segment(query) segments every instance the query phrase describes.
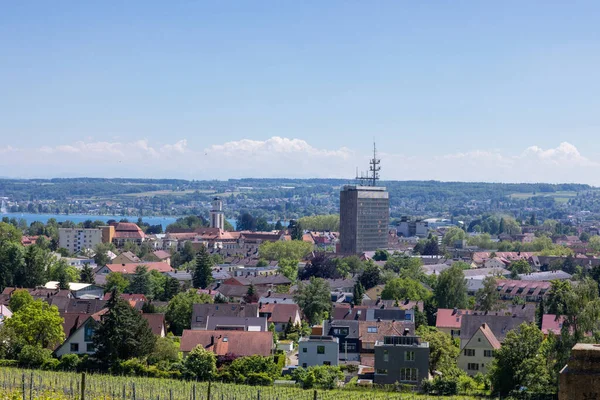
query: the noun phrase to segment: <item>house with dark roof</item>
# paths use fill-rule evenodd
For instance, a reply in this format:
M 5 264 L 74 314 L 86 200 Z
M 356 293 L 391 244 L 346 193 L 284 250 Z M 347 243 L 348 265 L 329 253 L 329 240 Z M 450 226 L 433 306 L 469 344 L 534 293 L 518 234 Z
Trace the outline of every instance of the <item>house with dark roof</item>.
M 225 316 L 208 316 L 206 319 L 206 330 L 217 331 L 244 331 L 263 332 L 268 331 L 267 317 L 247 317 Z
M 511 280 L 498 280 L 498 290 L 501 300 L 508 301 L 512 301 L 515 297 L 519 297 L 527 302 L 540 302 L 547 294 L 551 287 L 551 282 L 535 281 Z
M 293 295 L 286 293 L 276 293 L 271 290 L 269 290 L 266 294 L 262 295 L 259 299 L 259 303 L 264 304 L 296 304 L 293 298 Z
M 458 367 L 462 369 L 472 376 L 478 373 L 487 374 L 493 360 L 494 352 L 500 348 L 501 344 L 490 328 L 486 323 L 482 323 L 473 334 L 470 338 L 467 339 L 462 347 L 458 360 Z
M 282 332 L 290 321 L 292 325 L 301 324 L 300 309 L 297 304 L 287 304 L 273 303 L 265 304 L 259 303 L 259 316 L 267 319 L 268 326 L 273 323 L 277 332 Z
M 523 323 L 528 323 L 533 322 L 533 318 L 520 317 L 513 315 L 480 315 L 468 314 L 462 316 L 461 323 L 460 333 L 461 349 L 465 346 L 481 326 L 484 324 L 489 328 L 501 344 L 503 342 L 508 332 L 516 328 Z
M 201 346 L 208 351 L 212 352 L 218 356 L 229 354 L 240 356 L 245 356 L 258 355 L 266 357 L 271 356 L 274 348 L 272 333 L 268 331 L 264 332 L 238 331 L 184 330 L 180 342 L 180 350 L 185 356 L 197 346 Z
M 225 317 L 248 318 L 259 318 L 259 308 L 258 304 L 235 304 L 229 303 L 218 304 L 194 304 L 192 311 L 191 330 L 208 330 L 208 320 L 212 317 Z
M 63 318 L 63 329 L 65 333 L 66 339 L 54 352 L 57 357 L 61 357 L 66 354 L 92 354 L 96 351 L 93 342 L 93 338 L 95 330 L 102 319 L 102 315 L 106 313 L 106 308 L 92 314 L 84 313 L 60 313 Z M 142 314 L 142 317 L 147 320 L 153 333 L 158 336 L 164 337 L 166 331 L 164 314 Z
M 461 327 L 463 315 L 484 315 L 492 317 L 495 316 L 512 316 L 523 317 L 529 320 L 533 321 L 535 317 L 536 308 L 535 304 L 513 305 L 506 304 L 502 309 L 486 312 L 475 310 L 451 309 L 438 309 L 436 313 L 436 328 L 441 331 L 455 337 L 461 336 Z

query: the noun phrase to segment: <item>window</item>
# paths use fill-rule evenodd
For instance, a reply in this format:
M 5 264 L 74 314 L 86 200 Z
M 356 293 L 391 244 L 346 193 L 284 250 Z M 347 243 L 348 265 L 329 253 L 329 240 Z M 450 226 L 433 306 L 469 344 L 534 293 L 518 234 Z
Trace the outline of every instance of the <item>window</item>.
M 384 362 L 388 362 L 389 360 L 389 352 L 388 350 L 384 350 L 383 353 L 383 360 Z
M 323 365 L 330 366 L 331 364 L 331 362 L 329 361 L 325 361 L 324 360 Z
M 70 351 L 73 352 L 78 352 L 79 350 L 79 343 L 71 343 L 70 346 Z
M 307 363 L 303 363 L 302 366 L 303 368 L 307 368 Z
M 401 368 L 400 371 L 400 380 L 402 381 L 417 382 L 418 380 L 418 370 L 415 368 Z
M 305 347 L 301 349 L 303 350 L 302 351 L 303 353 L 307 353 L 307 348 Z
M 405 320 L 410 321 L 412 320 L 412 315 L 408 313 L 406 314 L 405 315 Z
M 87 342 L 92 342 L 94 333 L 94 327 L 92 323 L 88 322 L 85 327 L 84 330 L 84 341 Z
M 317 354 L 325 354 L 325 346 L 320 345 L 318 346 L 317 347 Z
M 370 326 L 369 328 L 368 326 L 367 332 L 370 333 L 377 333 L 377 327 L 375 326 Z
M 405 361 L 414 361 L 415 359 L 415 352 L 413 351 L 406 351 L 405 354 Z
M 474 357 L 475 355 L 475 349 L 467 349 L 465 348 L 463 353 L 464 353 L 465 356 Z
M 355 352 L 356 350 L 356 344 L 354 343 L 350 343 L 346 342 L 344 345 L 344 350 L 350 352 Z
M 91 353 L 95 352 L 95 347 L 93 343 L 87 343 L 86 346 L 86 352 Z
M 481 342 L 481 338 L 478 338 L 478 342 Z
M 493 350 L 484 350 L 484 357 L 493 357 Z
M 377 374 L 386 375 L 387 375 L 388 371 L 387 369 L 377 369 L 376 372 Z
M 468 363 L 467 368 L 468 370 L 473 371 L 478 371 L 479 369 L 479 364 L 477 363 Z

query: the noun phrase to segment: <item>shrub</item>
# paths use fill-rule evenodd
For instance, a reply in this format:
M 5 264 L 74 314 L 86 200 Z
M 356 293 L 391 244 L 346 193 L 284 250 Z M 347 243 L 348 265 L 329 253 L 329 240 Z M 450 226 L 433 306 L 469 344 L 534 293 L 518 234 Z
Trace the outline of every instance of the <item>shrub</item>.
M 36 368 L 41 366 L 48 360 L 52 358 L 52 354 L 51 350 L 42 348 L 39 346 L 25 345 L 22 349 L 18 357 L 18 361 L 19 365 L 24 367 L 31 368 Z
M 272 386 L 273 384 L 273 379 L 266 373 L 249 373 L 247 377 L 247 382 L 249 385 L 260 386 Z
M 74 354 L 66 354 L 60 358 L 60 361 L 58 367 L 60 370 L 67 371 L 76 371 L 80 363 L 80 359 L 78 355 Z
M 59 365 L 60 363 L 58 359 L 54 358 L 49 358 L 45 360 L 41 366 L 42 370 L 54 371 L 59 369 Z
M 206 350 L 203 346 L 199 345 L 194 348 L 189 354 L 185 360 L 184 363 L 186 374 L 189 378 L 201 380 L 208 380 L 212 378 L 216 371 L 216 357 L 214 353 Z

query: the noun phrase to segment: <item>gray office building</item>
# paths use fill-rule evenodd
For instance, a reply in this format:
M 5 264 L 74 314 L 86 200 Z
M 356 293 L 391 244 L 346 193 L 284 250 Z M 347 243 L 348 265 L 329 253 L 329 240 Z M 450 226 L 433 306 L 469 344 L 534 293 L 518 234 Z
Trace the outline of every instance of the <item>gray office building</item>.
M 389 209 L 389 194 L 384 187 L 370 186 L 350 186 L 344 186 L 340 194 L 340 252 L 344 254 L 357 254 L 367 251 L 373 251 L 379 249 L 384 249 L 388 247 Z

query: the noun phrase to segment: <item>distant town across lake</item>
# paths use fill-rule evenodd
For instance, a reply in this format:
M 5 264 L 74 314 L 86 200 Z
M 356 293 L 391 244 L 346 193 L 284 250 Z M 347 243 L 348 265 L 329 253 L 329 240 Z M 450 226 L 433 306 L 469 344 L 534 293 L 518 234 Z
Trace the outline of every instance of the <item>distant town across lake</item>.
M 97 221 L 95 220 L 105 221 L 114 220 L 119 221 L 125 218 L 132 222 L 137 222 L 139 216 L 121 216 L 99 215 L 77 214 L 46 214 L 24 213 L 1 213 L 0 218 L 6 217 L 11 218 L 22 219 L 26 220 L 28 227 L 32 222 L 39 221 L 45 224 L 49 219 L 54 218 L 58 222 L 71 221 L 75 223 L 79 223 L 88 220 Z M 162 225 L 163 231 L 170 224 L 176 221 L 177 217 L 165 216 L 150 216 L 146 217 L 141 217 L 143 221 L 151 225 Z

